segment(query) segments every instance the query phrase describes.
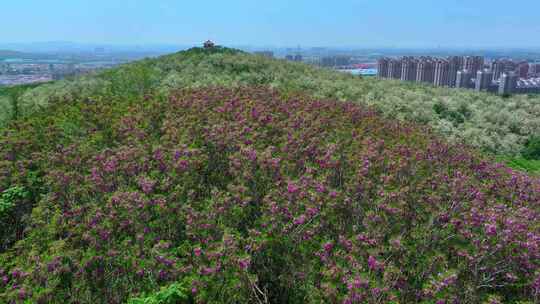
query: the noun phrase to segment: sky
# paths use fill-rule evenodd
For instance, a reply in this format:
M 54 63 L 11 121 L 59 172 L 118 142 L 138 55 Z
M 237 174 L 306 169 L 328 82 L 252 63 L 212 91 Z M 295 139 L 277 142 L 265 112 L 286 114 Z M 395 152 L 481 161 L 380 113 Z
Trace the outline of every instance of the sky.
M 1 0 L 0 43 L 17 43 L 55 41 L 70 41 L 82 43 L 125 44 L 135 45 L 154 44 L 175 44 L 182 45 L 198 44 L 208 38 L 222 45 L 281 46 L 376 47 L 540 47 L 540 0 L 522 0 L 513 2 L 508 0 L 295 0 L 218 0 L 212 1 L 198 0 Z

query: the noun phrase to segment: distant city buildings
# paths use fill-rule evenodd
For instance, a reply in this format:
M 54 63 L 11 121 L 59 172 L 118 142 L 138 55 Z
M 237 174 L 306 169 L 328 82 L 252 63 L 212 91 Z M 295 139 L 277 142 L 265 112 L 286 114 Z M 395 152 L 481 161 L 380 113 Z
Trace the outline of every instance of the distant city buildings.
M 445 58 L 440 58 L 428 56 L 416 57 L 406 56 L 401 58 L 392 58 L 384 57 L 379 59 L 377 65 L 378 70 L 377 75 L 379 79 L 394 79 L 422 83 L 429 83 L 441 87 L 452 87 L 492 92 L 502 94 L 509 94 L 532 93 L 540 92 L 540 63 L 516 62 L 504 59 L 494 60 L 487 66 L 484 57 L 478 56 L 452 56 Z
M 464 66 L 463 68 L 469 71 L 474 75 L 480 70 L 483 68 L 484 64 L 484 58 L 480 56 L 467 56 L 465 57 L 464 58 Z
M 528 78 L 529 73 L 529 69 L 530 67 L 528 62 L 520 62 L 518 66 L 518 73 L 520 78 Z
M 464 69 L 457 72 L 456 81 L 456 88 L 460 88 L 465 89 L 472 87 L 470 86 L 472 78 L 472 73 L 469 71 Z
M 401 80 L 404 81 L 416 81 L 417 72 L 418 68 L 418 63 L 416 59 L 412 57 L 404 57 L 402 61 L 402 65 Z
M 0 86 L 10 86 L 24 84 L 47 82 L 85 74 L 104 69 L 113 67 L 125 61 L 100 61 L 102 58 L 94 57 L 93 61 L 83 62 L 62 62 L 58 60 L 51 64 L 45 60 L 14 60 L 0 61 Z
M 499 85 L 498 88 L 498 93 L 502 95 L 506 94 L 510 94 L 514 92 L 516 89 L 517 85 L 518 77 L 515 73 L 516 72 L 510 72 L 508 73 L 503 73 L 500 79 Z
M 432 59 L 427 57 L 421 59 L 418 65 L 417 73 L 416 82 L 422 82 L 433 83 L 434 79 L 434 63 Z
M 343 66 L 347 66 L 351 64 L 351 60 L 350 56 L 341 56 L 337 55 L 339 56 L 326 56 L 321 58 L 320 65 L 324 67 L 332 67 Z
M 448 86 L 450 87 L 454 87 L 456 86 L 457 76 L 457 72 L 463 68 L 463 57 L 459 56 L 449 56 L 447 60 L 449 65 L 448 80 Z
M 303 60 L 303 56 L 299 54 L 295 54 L 297 55 L 286 55 L 285 59 L 289 61 L 300 62 L 304 61 Z
M 534 64 L 530 64 L 529 75 L 530 78 L 539 77 L 540 77 L 540 63 L 532 63 Z
M 442 59 L 438 59 L 435 63 L 435 69 L 434 84 L 437 86 L 448 86 L 449 84 L 449 68 L 450 66 L 449 61 Z
M 268 58 L 274 58 L 274 53 L 271 51 L 258 51 L 254 52 L 254 54 L 260 56 Z
M 388 74 L 388 62 L 392 59 L 386 58 L 381 58 L 380 60 L 379 58 L 377 65 L 377 69 L 378 73 L 377 76 L 379 79 L 383 79 L 390 78 Z
M 485 69 L 477 71 L 475 81 L 475 90 L 478 91 L 487 91 L 490 87 L 492 83 L 493 79 L 493 73 L 488 69 Z

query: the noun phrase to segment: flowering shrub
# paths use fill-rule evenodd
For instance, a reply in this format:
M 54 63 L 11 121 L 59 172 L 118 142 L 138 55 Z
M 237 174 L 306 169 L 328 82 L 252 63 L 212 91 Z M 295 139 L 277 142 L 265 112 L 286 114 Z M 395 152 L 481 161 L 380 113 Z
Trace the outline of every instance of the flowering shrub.
M 294 93 L 284 98 L 280 92 L 267 88 L 253 87 L 236 89 L 210 88 L 174 91 L 168 99 L 148 94 L 144 99 L 112 99 L 108 102 L 58 103 L 5 131 L 0 139 L 0 190 L 27 183 L 30 172 L 42 174 L 42 185 L 23 237 L 0 257 L 0 301 L 10 303 L 34 302 L 39 303 L 122 303 L 159 297 L 161 287 L 178 285 L 178 297 L 199 303 L 487 303 L 498 302 L 540 301 L 540 180 L 489 162 L 463 146 L 446 144 L 423 127 L 384 118 L 372 109 L 348 102 L 319 100 Z

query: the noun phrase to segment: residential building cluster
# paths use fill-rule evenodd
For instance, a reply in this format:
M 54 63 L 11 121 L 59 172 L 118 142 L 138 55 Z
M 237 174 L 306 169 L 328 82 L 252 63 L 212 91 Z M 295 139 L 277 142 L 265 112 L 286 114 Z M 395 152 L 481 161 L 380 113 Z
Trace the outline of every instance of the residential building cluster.
M 540 93 L 540 63 L 516 62 L 504 59 L 493 60 L 488 65 L 483 56 L 452 56 L 445 58 L 440 58 L 428 56 L 416 57 L 405 56 L 401 58 L 379 58 L 377 66 L 378 70 L 377 74 L 380 79 L 398 79 L 398 80 L 432 84 L 436 86 L 474 89 L 478 91 L 487 91 L 502 94 Z
M 303 56 L 301 54 L 298 54 L 294 55 L 286 55 L 285 58 L 287 61 L 302 62 L 303 60 Z
M 69 77 L 86 74 L 95 71 L 114 66 L 115 63 L 104 62 L 74 63 L 32 63 L 28 62 L 20 63 L 10 63 L 0 62 L 0 86 L 8 86 L 24 84 L 48 82 L 55 80 L 60 80 Z

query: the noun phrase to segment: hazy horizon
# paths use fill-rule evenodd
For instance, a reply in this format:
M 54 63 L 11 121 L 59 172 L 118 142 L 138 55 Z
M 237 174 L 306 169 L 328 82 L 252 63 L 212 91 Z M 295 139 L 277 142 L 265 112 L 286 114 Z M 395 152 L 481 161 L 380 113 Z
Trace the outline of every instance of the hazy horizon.
M 4 16 L 0 20 L 0 45 L 43 42 L 75 42 L 80 44 L 129 45 L 196 45 L 207 39 L 211 39 L 222 45 L 239 46 L 278 47 L 297 46 L 314 47 L 403 48 L 458 48 L 462 49 L 497 48 L 516 48 L 523 49 L 540 47 L 540 41 L 531 41 L 540 31 L 536 16 L 540 8 L 540 2 L 529 0 L 520 1 L 520 9 L 510 9 L 507 1 L 474 1 L 456 0 L 443 3 L 421 0 L 398 3 L 390 0 L 370 1 L 346 0 L 339 2 L 298 0 L 294 2 L 279 0 L 264 4 L 243 0 L 236 0 L 223 3 L 205 1 L 182 3 L 170 0 L 117 2 L 101 0 L 90 1 L 86 0 L 77 1 L 59 0 L 54 3 L 31 0 L 3 3 Z

